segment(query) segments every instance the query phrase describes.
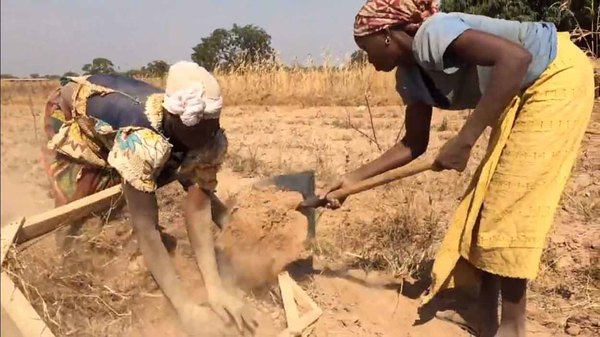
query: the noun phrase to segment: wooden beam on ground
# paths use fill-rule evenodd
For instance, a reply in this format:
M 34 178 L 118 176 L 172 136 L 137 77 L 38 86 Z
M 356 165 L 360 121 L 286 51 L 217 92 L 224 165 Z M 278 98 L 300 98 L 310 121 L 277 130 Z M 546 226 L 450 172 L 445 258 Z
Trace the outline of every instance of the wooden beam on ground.
M 287 323 L 288 329 L 290 331 L 295 335 L 302 331 L 298 331 L 299 315 L 298 309 L 294 297 L 294 290 L 288 274 L 284 272 L 278 275 L 278 279 Z
M 94 212 L 101 211 L 116 203 L 122 192 L 120 184 L 112 187 L 89 196 L 75 201 L 43 213 L 27 218 L 17 235 L 16 240 L 17 243 L 23 243 L 38 237 L 54 230 L 66 223 L 80 219 Z
M 0 239 L 1 247 L 0 265 L 2 265 L 7 254 L 10 248 L 15 241 L 17 234 L 22 227 L 24 223 L 25 219 L 23 216 L 22 218 L 16 221 L 12 222 L 1 228 Z
M 310 326 L 319 319 L 323 312 L 304 290 L 293 280 L 286 270 L 278 275 L 279 285 L 281 290 L 285 313 L 286 313 L 287 328 L 278 335 L 278 337 L 301 336 L 309 326 Z M 301 316 L 300 317 L 296 302 L 302 306 L 309 308 L 309 312 Z
M 55 337 L 45 323 L 33 308 L 29 302 L 6 273 L 2 272 L 1 277 L 1 306 L 4 314 L 8 315 L 12 324 L 5 327 L 3 322 L 2 331 L 12 336 L 20 335 L 26 337 L 32 336 L 41 337 Z M 11 328 L 19 331 L 3 331 L 6 329 L 10 330 Z

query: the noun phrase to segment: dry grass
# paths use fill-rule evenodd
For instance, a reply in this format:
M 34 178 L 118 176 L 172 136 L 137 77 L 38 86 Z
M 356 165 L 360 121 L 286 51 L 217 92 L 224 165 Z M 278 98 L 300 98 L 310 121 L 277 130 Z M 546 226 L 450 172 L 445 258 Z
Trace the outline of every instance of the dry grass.
M 325 67 L 317 69 L 270 67 L 265 66 L 228 72 L 218 71 L 214 72 L 223 89 L 226 105 L 244 105 L 248 104 L 267 105 L 327 106 L 334 105 L 357 105 L 364 104 L 364 93 L 369 90 L 371 103 L 375 105 L 393 105 L 401 102 L 394 88 L 394 73 L 376 72 L 372 67 L 358 68 L 351 68 Z M 58 85 L 58 81 L 27 82 L 16 82 L 2 81 L 2 104 L 26 103 L 21 100 L 29 96 L 47 95 L 52 89 Z M 164 87 L 165 79 L 144 79 L 157 87 Z
M 337 235 L 332 236 L 328 233 L 318 237 L 312 246 L 316 254 L 331 260 L 346 260 L 350 266 L 362 269 L 384 271 L 398 278 L 418 278 L 425 275 L 420 275 L 424 268 L 434 257 L 435 249 L 439 243 L 444 233 L 444 226 L 433 205 L 415 200 L 416 192 L 413 185 L 408 187 L 394 187 L 386 189 L 384 195 L 374 207 L 374 218 L 361 217 L 355 221 L 348 219 L 335 228 Z M 400 202 L 389 203 L 384 200 L 400 200 Z
M 123 266 L 127 271 L 127 265 L 113 266 L 125 249 L 124 244 L 129 242 L 131 235 L 128 224 L 124 222 L 102 229 L 98 227 L 98 221 L 89 221 L 84 228 L 83 233 L 76 243 L 75 250 L 67 254 L 64 261 L 53 246 L 52 237 L 46 237 L 17 254 L 13 252 L 7 262 L 7 270 L 17 285 L 42 317 L 50 329 L 59 336 L 99 336 L 115 334 L 132 324 L 133 316 L 130 306 L 133 300 L 140 295 L 140 283 L 136 283 L 133 278 L 126 282 L 120 282 L 118 274 L 123 272 Z M 40 250 L 46 253 L 40 255 Z

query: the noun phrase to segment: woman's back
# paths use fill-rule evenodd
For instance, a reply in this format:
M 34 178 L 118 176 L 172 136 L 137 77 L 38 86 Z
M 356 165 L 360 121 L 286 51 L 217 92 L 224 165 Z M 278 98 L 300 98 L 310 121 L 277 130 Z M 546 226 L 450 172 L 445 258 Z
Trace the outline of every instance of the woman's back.
M 471 29 L 498 36 L 521 45 L 532 54 L 532 61 L 522 82 L 522 90 L 533 83 L 556 57 L 557 47 L 557 32 L 553 23 L 541 22 L 523 22 L 499 19 L 461 13 L 437 13 L 425 21 L 419 28 L 414 37 L 412 48 L 416 61 L 422 72 L 415 67 L 398 67 L 398 90 L 405 102 L 420 101 L 431 105 L 449 109 L 459 109 L 474 108 L 489 81 L 492 67 L 470 65 L 463 62 L 453 54 L 447 52 L 449 45 L 465 31 Z
M 116 129 L 129 126 L 135 126 L 144 127 L 158 131 L 162 119 L 160 116 L 147 116 L 151 113 L 155 115 L 158 109 L 147 109 L 146 104 L 150 96 L 164 93 L 161 89 L 155 87 L 143 81 L 120 75 L 92 75 L 87 78 L 88 82 L 119 92 L 115 94 L 101 95 L 92 96 L 88 99 L 87 106 L 87 111 L 88 115 L 95 117 L 109 124 Z M 151 121 L 158 118 L 159 120 L 152 123 Z

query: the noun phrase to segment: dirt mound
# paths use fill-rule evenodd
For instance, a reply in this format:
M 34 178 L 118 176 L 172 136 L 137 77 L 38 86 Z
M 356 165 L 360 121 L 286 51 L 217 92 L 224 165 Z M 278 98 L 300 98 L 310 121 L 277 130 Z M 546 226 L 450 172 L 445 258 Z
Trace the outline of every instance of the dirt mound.
M 272 187 L 260 189 L 250 187 L 234 195 L 235 205 L 231 211 L 230 221 L 217 238 L 216 244 L 221 254 L 222 262 L 228 266 L 228 273 L 240 287 L 251 289 L 260 287 L 276 280 L 278 274 L 290 263 L 300 258 L 305 249 L 304 242 L 307 234 L 308 224 L 306 217 L 294 209 L 302 199 L 301 193 L 282 191 Z

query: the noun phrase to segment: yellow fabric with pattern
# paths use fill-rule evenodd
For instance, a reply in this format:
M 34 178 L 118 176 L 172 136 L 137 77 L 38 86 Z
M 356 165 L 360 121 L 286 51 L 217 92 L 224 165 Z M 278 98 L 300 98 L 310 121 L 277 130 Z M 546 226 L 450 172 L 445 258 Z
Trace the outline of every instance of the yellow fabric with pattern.
M 558 203 L 578 154 L 585 131 L 590 118 L 594 100 L 594 87 L 593 68 L 588 58 L 571 42 L 567 33 L 559 33 L 557 57 L 535 83 L 527 89 L 521 97 L 517 97 L 506 110 L 492 133 L 486 156 L 478 168 L 456 212 L 436 257 L 432 272 L 433 283 L 430 291 L 424 299 L 426 303 L 442 290 L 452 287 L 470 289 L 479 283 L 480 271 L 513 278 L 534 279 L 537 275 L 544 244 L 552 223 Z
M 114 144 L 108 156 L 108 162 L 110 166 L 116 169 L 123 178 L 135 188 L 142 191 L 150 192 L 157 189 L 156 179 L 164 165 L 170 156 L 171 144 L 162 136 L 153 131 L 146 128 L 141 128 L 132 127 L 119 130 L 116 135 Z
M 87 115 L 87 102 L 90 97 L 96 95 L 104 95 L 115 92 L 114 90 L 98 85 L 92 83 L 87 80 L 87 76 L 82 77 L 71 77 L 70 79 L 74 82 L 78 84 L 73 94 L 72 101 L 73 107 L 77 114 L 85 116 Z

